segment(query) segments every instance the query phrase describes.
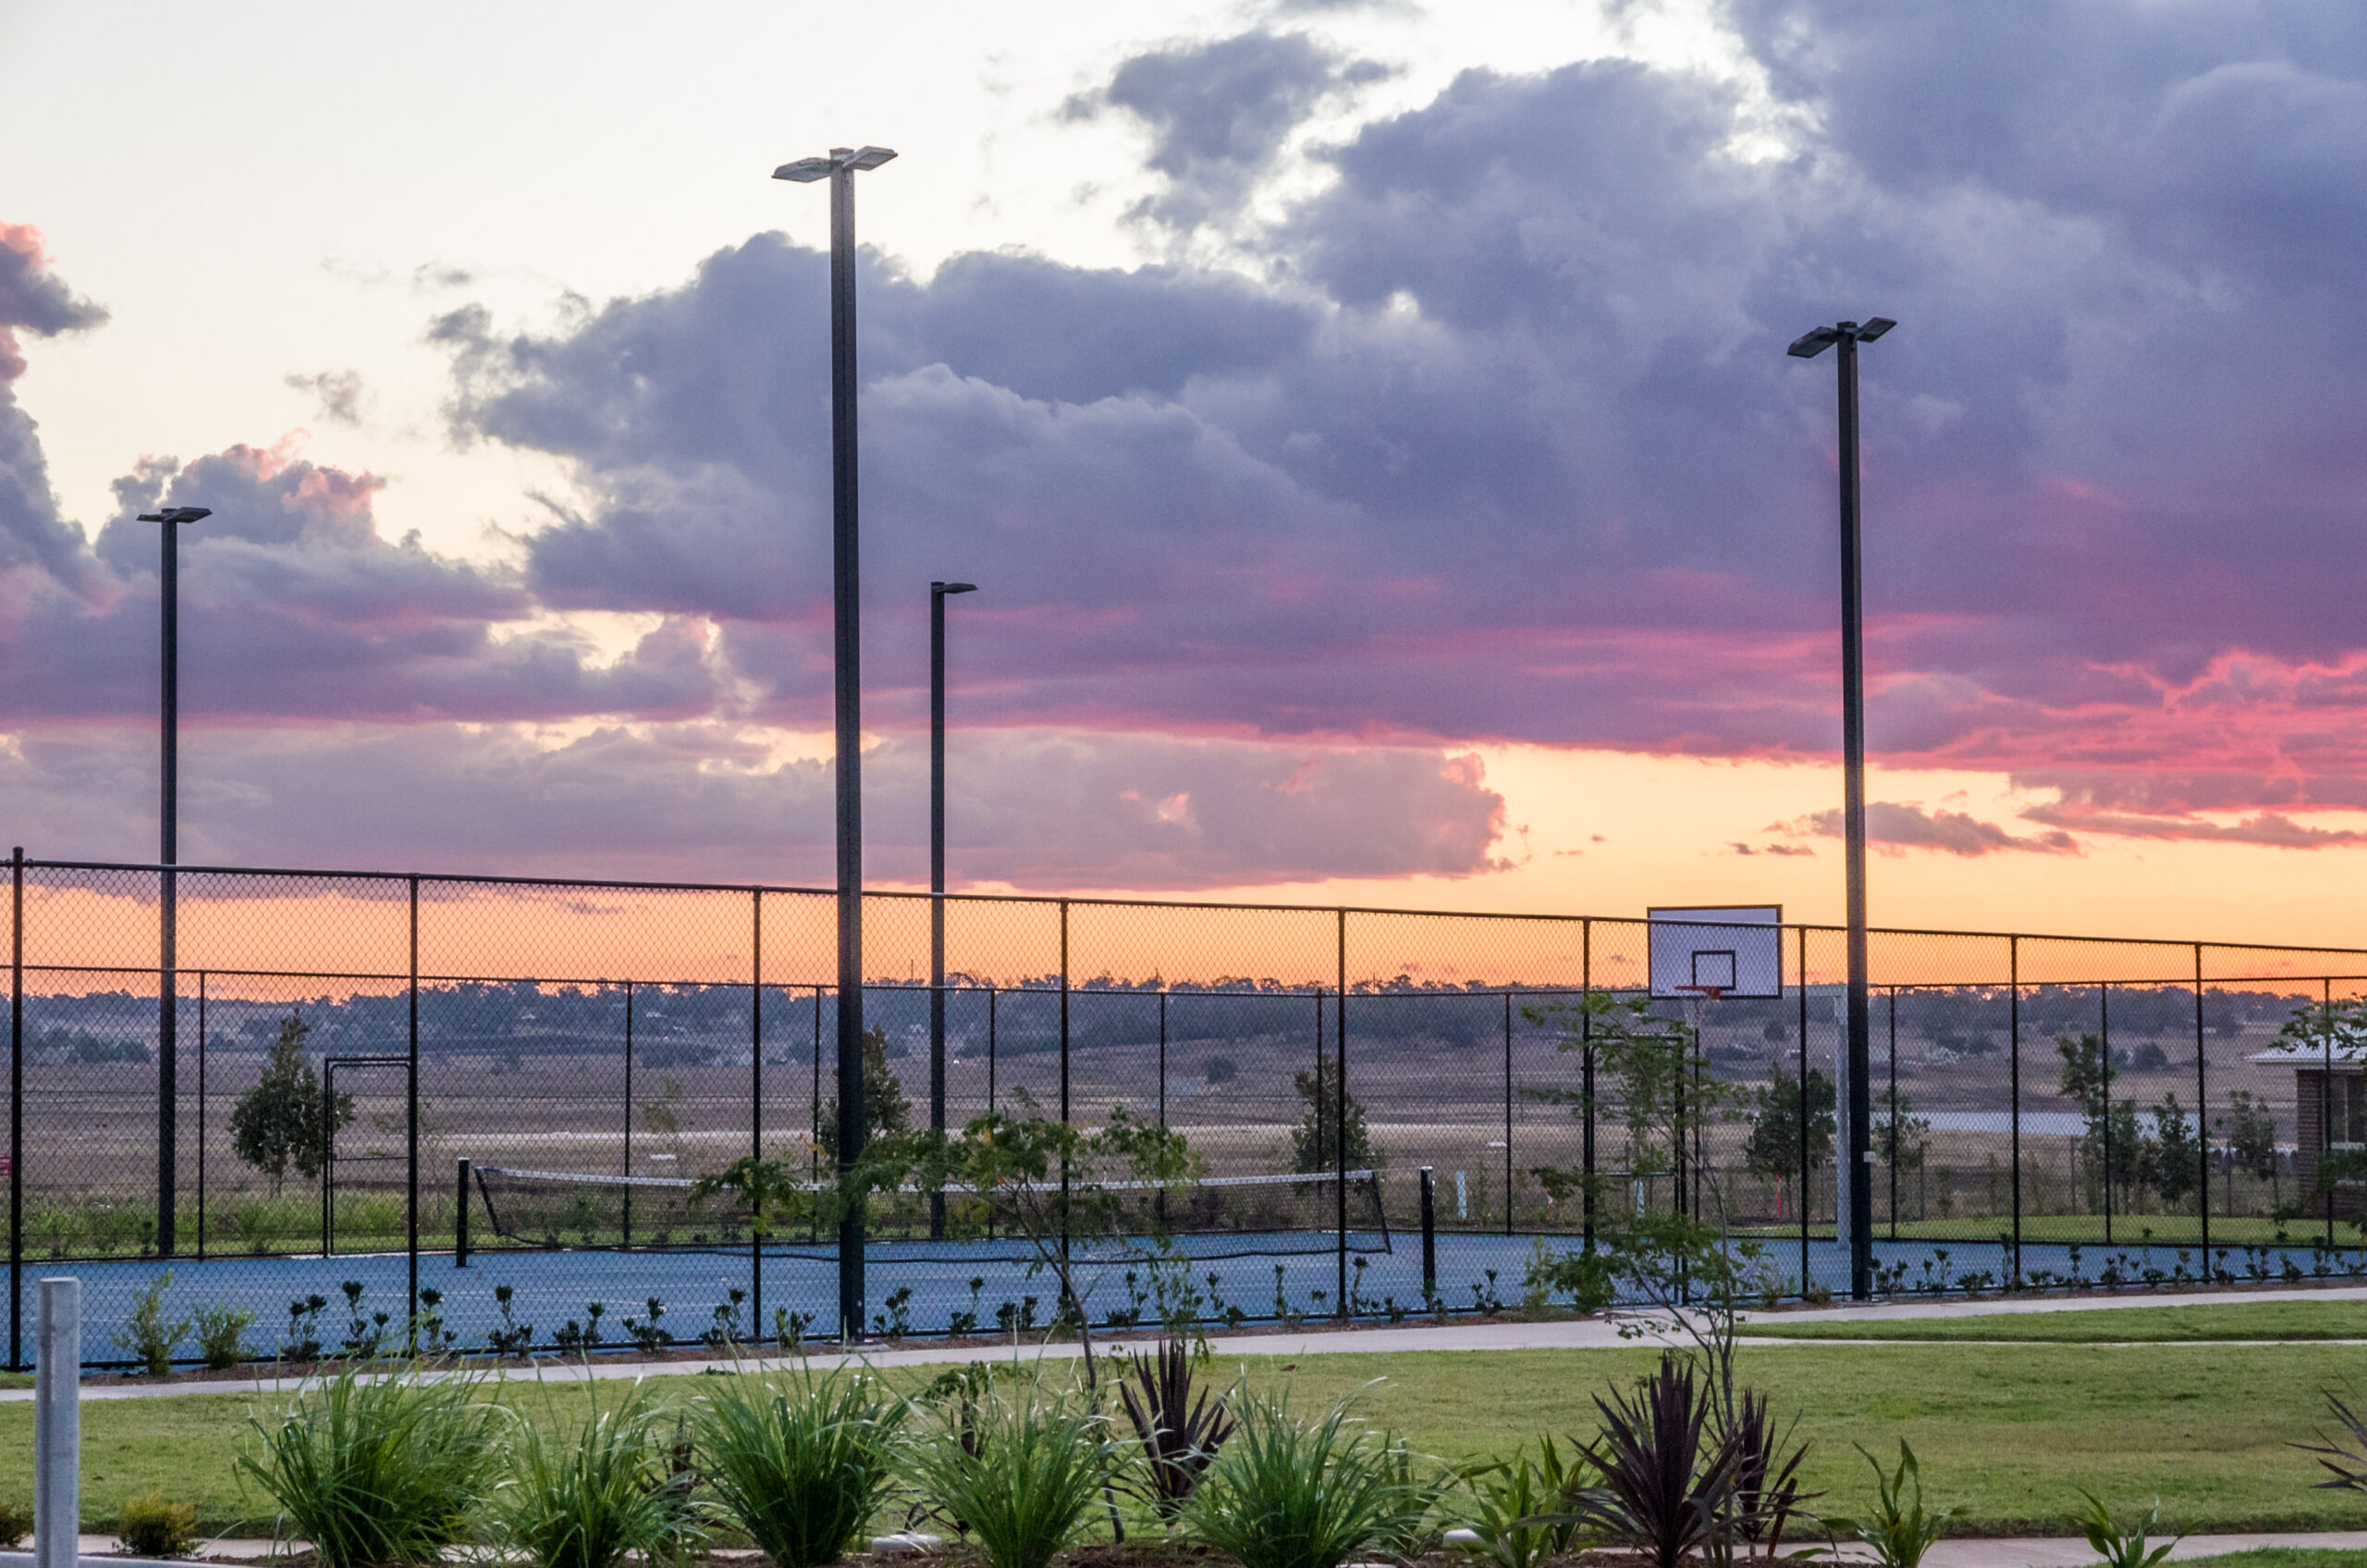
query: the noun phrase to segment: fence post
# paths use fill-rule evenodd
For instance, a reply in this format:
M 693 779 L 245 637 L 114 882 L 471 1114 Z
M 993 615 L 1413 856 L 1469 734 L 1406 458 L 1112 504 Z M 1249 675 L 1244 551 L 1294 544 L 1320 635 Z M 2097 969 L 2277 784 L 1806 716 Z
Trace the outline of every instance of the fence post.
M 2104 1113 L 2102 1125 L 2102 1141 L 2103 1155 L 2103 1188 L 2104 1232 L 2104 1245 L 2113 1246 L 2114 1153 L 2112 1139 L 2112 1065 L 2109 1027 L 2109 985 L 2099 986 L 2101 1058 Z
M 1345 1023 L 1346 974 L 1346 910 L 1336 910 L 1336 991 L 1334 1008 L 1335 1060 L 1336 1071 L 1334 1124 L 1335 1158 L 1335 1211 L 1336 1315 L 1344 1320 L 1349 1315 L 1346 1181 L 1348 1143 L 1346 1121 L 1348 1102 L 1347 1079 L 1347 1033 Z
M 468 1266 L 471 1172 L 471 1159 L 461 1157 L 457 1162 L 455 1260 L 455 1268 L 464 1268 Z
M 1503 1069 L 1504 1185 L 1504 1232 L 1507 1237 L 1514 1235 L 1513 1150 L 1513 1073 L 1511 995 L 1508 991 L 1503 995 L 1502 1040 Z
M 751 1159 L 762 1162 L 762 905 L 763 888 L 752 888 L 752 966 Z M 763 1214 L 758 1207 L 751 1213 L 751 1326 L 762 1324 Z
M 207 1017 L 208 976 L 202 969 L 198 973 L 197 1055 L 197 1142 L 196 1256 L 201 1264 L 206 1260 L 208 1162 L 206 1151 L 207 1109 L 208 1023 Z
M 621 1174 L 629 1179 L 632 1173 L 632 1146 L 633 1125 L 633 1078 L 634 982 L 630 978 L 624 981 L 622 1165 Z M 628 1251 L 632 1244 L 632 1188 L 629 1183 L 622 1190 L 621 1213 L 621 1244 Z
M 410 1322 L 416 1325 L 419 1310 L 420 1177 L 419 877 L 409 878 L 409 952 L 407 1087 L 407 1255 Z M 201 1119 L 202 1115 L 202 979 L 201 975 Z M 201 1162 L 201 1204 L 203 1191 L 202 1166 Z M 201 1248 L 202 1244 L 202 1220 L 201 1217 Z
M 1434 1176 L 1433 1168 L 1426 1165 L 1418 1168 L 1419 1212 L 1422 1243 L 1422 1263 L 1425 1307 L 1436 1300 L 1436 1236 Z
M 1581 1035 L 1583 1116 L 1582 1154 L 1584 1181 L 1582 1199 L 1584 1251 L 1592 1253 L 1596 1240 L 1596 1102 L 1595 1059 L 1591 1040 L 1591 919 L 1581 919 Z
M 1888 1171 L 1888 1197 L 1890 1241 L 1897 1241 L 1897 1166 L 1902 1136 L 1898 1109 L 1897 1076 L 1897 986 L 1892 986 L 1887 994 L 1889 1130 Z
M 2334 1242 L 2334 1216 L 2333 1187 L 2326 1178 L 2326 1165 L 2333 1153 L 2331 1109 L 2333 1085 L 2331 1051 L 2333 1037 L 2331 976 L 2322 978 L 2322 1003 L 2324 1066 L 2319 1103 L 2321 1127 L 2318 1157 L 2312 1176 L 2324 1197 L 2325 1246 L 2331 1251 Z
M 324 1062 L 322 1076 L 323 1095 L 321 1105 L 321 1255 L 325 1262 L 332 1256 L 335 1144 L 337 1126 L 335 1115 L 334 1061 Z
M 24 851 L 19 845 L 12 852 L 12 933 L 10 1012 L 10 1124 L 8 1157 L 9 1369 L 21 1370 L 25 1365 L 22 1350 L 22 1276 L 23 926 Z
M 34 1558 L 36 1568 L 75 1568 L 79 1561 L 80 1435 L 79 1411 L 80 1356 L 80 1281 L 70 1277 L 40 1280 L 35 1378 L 35 1448 Z
M 176 1253 L 178 1154 L 178 1068 L 177 872 L 167 865 L 160 874 L 160 927 L 156 1239 L 158 1256 L 170 1259 Z
M 1070 944 L 1070 902 L 1064 898 L 1059 901 L 1059 1042 L 1061 1121 L 1065 1130 L 1071 1121 Z M 1061 1245 L 1063 1261 L 1070 1256 L 1070 1165 L 1064 1150 L 1061 1167 Z
M 2019 1024 L 2018 936 L 2008 936 L 2009 1010 L 2010 1121 L 2012 1170 L 2012 1219 L 2013 1271 L 2017 1285 L 2024 1277 L 2022 1243 L 2022 1177 Z
M 1810 1253 L 1809 1217 L 1811 1207 L 1809 1183 L 1810 1172 L 1808 1150 L 1807 1076 L 1809 1057 L 1808 930 L 1803 926 L 1797 930 L 1798 1023 L 1797 1040 L 1799 1060 L 1797 1139 L 1799 1149 L 1799 1189 L 1797 1194 L 1802 1299 L 1808 1300 L 1813 1286 Z
M 2201 1276 L 2206 1284 L 2213 1280 L 2209 1220 L 2210 1153 L 2207 1117 L 2207 1084 L 2204 1011 L 2204 970 L 2202 944 L 2194 944 L 2194 983 L 2197 1102 L 2195 1114 L 2198 1152 L 2198 1190 Z

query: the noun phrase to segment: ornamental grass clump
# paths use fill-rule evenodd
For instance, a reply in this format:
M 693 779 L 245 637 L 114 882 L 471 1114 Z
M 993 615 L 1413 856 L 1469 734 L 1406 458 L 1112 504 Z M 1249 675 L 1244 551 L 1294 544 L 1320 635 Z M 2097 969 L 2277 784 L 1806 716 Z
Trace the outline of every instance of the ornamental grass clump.
M 466 1538 L 486 1501 L 497 1464 L 497 1408 L 479 1400 L 475 1378 L 421 1379 L 415 1367 L 371 1377 L 350 1366 L 306 1390 L 273 1422 L 251 1416 L 235 1467 L 277 1503 L 283 1533 L 312 1541 L 321 1568 L 377 1568 L 389 1563 L 435 1562 L 445 1548 Z
M 511 1474 L 495 1494 L 495 1514 L 501 1539 L 510 1553 L 539 1568 L 616 1568 L 633 1553 L 651 1562 L 683 1560 L 702 1537 L 700 1512 L 689 1496 L 693 1476 L 676 1464 L 660 1431 L 661 1415 L 638 1381 L 614 1409 L 600 1410 L 595 1385 L 584 1385 L 588 1412 L 572 1439 L 558 1436 L 566 1425 L 556 1409 L 546 1408 L 544 1420 L 522 1422 L 513 1447 Z
M 890 1483 L 905 1405 L 881 1392 L 869 1374 L 835 1371 L 818 1377 L 809 1371 L 768 1377 L 743 1375 L 724 1380 L 701 1403 L 694 1422 L 708 1480 L 728 1517 L 781 1568 L 813 1568 L 834 1562 L 851 1546 L 881 1503 Z
M 1282 1400 L 1252 1399 L 1239 1403 L 1237 1428 L 1196 1488 L 1183 1515 L 1191 1535 L 1249 1568 L 1335 1568 L 1372 1548 L 1392 1549 L 1416 1537 L 1438 1489 L 1416 1479 L 1403 1446 L 1377 1438 L 1349 1418 L 1344 1402 L 1316 1423 L 1296 1421 Z
M 930 1512 L 969 1537 L 990 1568 L 1043 1568 L 1082 1532 L 1110 1478 L 1118 1452 L 1104 1418 L 1061 1396 L 1049 1393 L 1030 1379 L 958 1402 L 958 1414 L 911 1450 L 910 1476 Z

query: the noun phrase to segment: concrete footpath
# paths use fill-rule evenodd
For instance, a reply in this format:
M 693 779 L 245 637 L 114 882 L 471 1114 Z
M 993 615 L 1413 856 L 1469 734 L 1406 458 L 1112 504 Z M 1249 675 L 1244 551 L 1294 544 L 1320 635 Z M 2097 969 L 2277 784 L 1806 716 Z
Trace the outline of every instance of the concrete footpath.
M 1315 1354 L 1541 1349 L 1604 1349 L 1635 1345 L 1613 1321 L 1587 1320 L 1464 1322 L 1212 1336 L 1210 1347 L 1219 1357 L 1296 1357 Z M 531 1367 L 509 1366 L 491 1375 L 554 1382 L 695 1375 L 707 1371 L 802 1365 L 823 1368 L 860 1362 L 881 1367 L 993 1362 L 1022 1354 L 1049 1359 L 1074 1358 L 1080 1352 L 1074 1343 L 927 1344 L 894 1349 L 885 1343 L 859 1344 L 853 1351 L 820 1350 L 800 1359 L 753 1351 L 740 1358 L 652 1361 L 603 1357 L 589 1365 L 546 1358 Z M 2367 1284 L 2313 1288 L 2079 1297 L 1895 1302 L 1756 1314 L 1766 1321 L 1787 1324 L 1888 1321 L 2298 1301 L 2367 1301 Z M 141 1399 L 207 1393 L 285 1392 L 301 1387 L 302 1379 L 265 1377 L 229 1379 L 85 1385 L 83 1400 Z M 1754 1346 L 1831 1345 L 1885 1341 L 1753 1338 L 1746 1316 L 1741 1341 Z M 2303 1341 L 2170 1341 L 2225 1346 L 2234 1342 L 2338 1344 L 2361 1341 L 2314 1340 Z M 0 1403 L 31 1400 L 31 1390 L 0 1390 Z M 1098 1344 L 1149 1342 L 1139 1336 L 1128 1341 L 1096 1340 Z
M 1928 1568 L 2089 1568 L 2098 1562 L 2097 1555 L 2083 1538 L 2070 1537 L 1950 1539 L 1938 1542 L 1922 1560 Z M 2177 1562 L 2266 1548 L 2332 1550 L 2361 1552 L 2367 1562 L 2367 1531 L 2199 1535 L 2179 1539 L 2169 1556 Z M 200 1547 L 197 1560 L 225 1563 L 261 1562 L 275 1553 L 274 1542 L 259 1539 L 220 1539 Z M 172 1564 L 118 1555 L 121 1543 L 105 1535 L 84 1535 L 79 1544 L 82 1562 L 117 1568 L 174 1568 Z M 0 1551 L 0 1568 L 32 1568 L 31 1553 Z M 752 1550 L 717 1552 L 718 1559 L 761 1564 L 761 1555 Z M 1870 1554 L 1852 1548 L 1840 1554 L 1845 1561 L 1870 1562 Z M 879 1560 L 910 1562 L 911 1558 Z

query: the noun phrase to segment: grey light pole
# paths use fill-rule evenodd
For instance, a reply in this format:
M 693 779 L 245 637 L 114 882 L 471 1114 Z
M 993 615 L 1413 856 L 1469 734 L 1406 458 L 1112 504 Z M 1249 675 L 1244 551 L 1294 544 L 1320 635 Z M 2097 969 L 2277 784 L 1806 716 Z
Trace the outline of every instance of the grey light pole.
M 170 1258 L 176 1252 L 177 1148 L 177 874 L 171 869 L 177 863 L 178 748 L 178 525 L 196 522 L 212 514 L 209 508 L 181 507 L 138 516 L 138 521 L 161 524 L 160 589 L 162 656 L 160 847 L 160 990 L 158 1036 L 157 1252 Z
M 1842 562 L 1846 867 L 1847 935 L 1846 1074 L 1848 1107 L 1841 1155 L 1847 1175 L 1851 1292 L 1856 1300 L 1870 1296 L 1872 1273 L 1871 1193 L 1866 1164 L 1871 1159 L 1869 976 L 1867 925 L 1863 657 L 1858 368 L 1858 345 L 1878 339 L 1897 324 L 1878 316 L 1860 323 L 1846 321 L 1816 328 L 1789 345 L 1789 355 L 1810 360 L 1837 344 L 1839 501 Z
M 866 1115 L 863 1084 L 862 862 L 860 737 L 856 310 L 853 179 L 856 171 L 876 169 L 897 156 L 889 149 L 868 146 L 799 160 L 777 167 L 772 178 L 802 183 L 830 182 L 831 393 L 832 418 L 837 921 L 838 947 L 837 1019 L 838 1159 L 843 1173 L 863 1151 Z M 839 1243 L 840 1337 L 849 1343 L 861 1332 L 865 1308 L 864 1214 L 859 1198 L 841 1214 Z
M 945 1128 L 945 984 L 943 894 L 945 890 L 945 601 L 948 596 L 976 592 L 975 583 L 931 582 L 931 691 L 930 832 L 932 983 L 930 1011 L 931 1130 L 941 1133 Z M 931 1240 L 942 1240 L 944 1228 L 944 1198 L 941 1190 L 930 1194 Z

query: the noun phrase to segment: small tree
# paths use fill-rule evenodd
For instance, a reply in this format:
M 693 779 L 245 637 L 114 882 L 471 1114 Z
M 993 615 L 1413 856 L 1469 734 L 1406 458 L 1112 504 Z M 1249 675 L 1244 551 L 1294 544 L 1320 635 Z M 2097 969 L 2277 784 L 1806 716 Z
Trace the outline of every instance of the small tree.
M 2202 1176 L 2200 1168 L 2201 1146 L 2199 1135 L 2173 1090 L 2151 1110 L 2155 1131 L 2144 1145 L 2145 1167 L 2140 1175 L 2158 1193 L 2165 1207 L 2173 1208 L 2196 1191 Z
M 1298 1072 L 1294 1076 L 1294 1088 L 1305 1108 L 1299 1121 L 1291 1131 L 1293 1171 L 1311 1173 L 1333 1170 L 1343 1157 L 1337 1144 L 1337 1127 L 1345 1126 L 1344 1167 L 1354 1170 L 1378 1168 L 1367 1128 L 1366 1109 L 1352 1094 L 1345 1096 L 1344 1114 L 1335 1101 L 1339 1098 L 1328 1076 L 1329 1063 L 1319 1058 L 1315 1072 Z
M 1924 1164 L 1931 1124 L 1928 1119 L 1915 1114 L 1911 1098 L 1904 1095 L 1894 1095 L 1895 1104 L 1875 1112 L 1870 1121 L 1871 1140 L 1880 1160 L 1898 1170 L 1918 1170 Z
M 293 1011 L 284 1021 L 257 1084 L 236 1102 L 230 1119 L 234 1152 L 270 1179 L 273 1196 L 280 1195 L 286 1173 L 291 1168 L 307 1179 L 318 1177 L 324 1166 L 332 1133 L 353 1120 L 354 1107 L 350 1094 L 339 1094 L 325 1118 L 321 1080 L 307 1057 L 305 1042 L 311 1027 Z
M 875 1024 L 864 1030 L 861 1053 L 866 1142 L 910 1129 L 913 1111 L 897 1075 L 889 1067 L 886 1027 Z M 816 1140 L 826 1158 L 836 1161 L 838 1150 L 838 1098 L 834 1096 L 823 1102 Z
M 1810 1067 L 1803 1077 L 1788 1077 L 1752 1091 L 1749 1130 L 1744 1147 L 1745 1164 L 1754 1174 L 1779 1180 L 1798 1178 L 1803 1167 L 1802 1101 L 1806 1102 L 1806 1163 L 1810 1170 L 1821 1169 L 1832 1160 L 1835 1136 L 1837 1095 L 1834 1080 L 1821 1071 Z
M 2238 1167 L 2257 1180 L 2267 1180 L 2272 1185 L 2272 1207 L 2282 1207 L 2279 1188 L 2280 1162 L 2274 1114 L 2265 1101 L 2255 1099 L 2248 1091 L 2237 1089 L 2228 1096 L 2228 1111 L 2215 1122 Z
M 2111 1094 L 2113 1065 L 2102 1035 L 2091 1031 L 2076 1037 L 2059 1036 L 2055 1044 L 2062 1061 L 2059 1076 L 2059 1093 L 2080 1103 L 2085 1124 L 2079 1151 L 2091 1182 L 2131 1194 L 2140 1175 L 2156 1162 L 2156 1145 L 2140 1132 L 2134 1099 L 2113 1100 Z

